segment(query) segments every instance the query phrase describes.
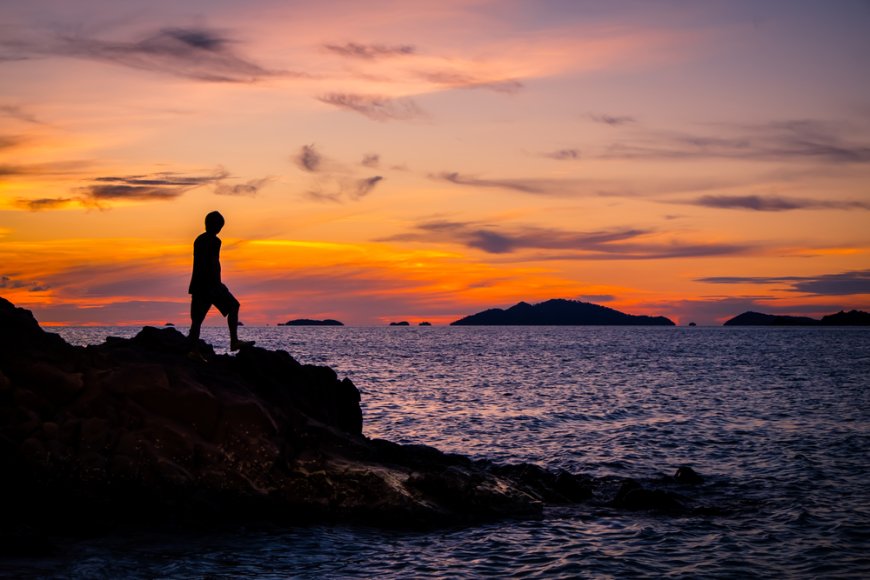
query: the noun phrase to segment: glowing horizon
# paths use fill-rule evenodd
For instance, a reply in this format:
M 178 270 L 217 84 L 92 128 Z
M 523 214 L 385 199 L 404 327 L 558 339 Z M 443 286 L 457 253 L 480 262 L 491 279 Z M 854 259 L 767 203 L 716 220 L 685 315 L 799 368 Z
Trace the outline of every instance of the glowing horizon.
M 152 2 L 139 7 L 108 2 L 39 0 L 0 6 L 0 290 L 0 294 L 48 325 L 187 323 L 191 247 L 207 212 L 217 208 L 226 218 L 222 258 L 225 281 L 241 301 L 244 323 L 268 326 L 294 318 L 333 318 L 359 326 L 402 320 L 443 324 L 484 309 L 557 298 L 586 300 L 634 314 L 664 315 L 679 323 L 715 324 L 747 310 L 820 317 L 844 309 L 870 309 L 870 77 L 867 3 L 783 2 L 574 2 L 503 0 L 325 2 L 314 5 L 263 0 L 251 2 Z

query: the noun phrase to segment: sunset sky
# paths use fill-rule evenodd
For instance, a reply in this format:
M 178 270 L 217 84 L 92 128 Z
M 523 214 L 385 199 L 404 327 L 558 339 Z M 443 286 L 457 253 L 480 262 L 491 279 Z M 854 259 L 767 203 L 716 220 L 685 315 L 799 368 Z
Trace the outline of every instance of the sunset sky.
M 582 299 L 636 314 L 666 315 L 679 323 L 715 324 L 746 310 L 819 316 L 843 309 L 870 309 L 870 7 L 866 0 L 670 1 L 495 0 L 239 1 L 0 0 L 0 295 L 33 311 L 42 324 L 187 324 L 192 243 L 207 212 L 217 209 L 226 217 L 222 256 L 224 280 L 241 301 L 245 324 L 273 324 L 293 318 L 336 318 L 350 324 L 381 324 L 396 320 L 446 322 L 483 309 L 555 298 Z M 214 312 L 206 324 L 223 324 Z

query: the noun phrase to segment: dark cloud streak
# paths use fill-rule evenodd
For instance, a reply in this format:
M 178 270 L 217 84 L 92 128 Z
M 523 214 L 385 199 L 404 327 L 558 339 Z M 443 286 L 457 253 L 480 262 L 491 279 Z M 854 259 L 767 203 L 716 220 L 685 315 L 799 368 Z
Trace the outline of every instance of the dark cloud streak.
M 531 256 L 532 260 L 641 260 L 742 254 L 750 249 L 745 246 L 722 244 L 702 244 L 664 243 L 645 241 L 644 237 L 654 233 L 649 230 L 630 228 L 593 232 L 574 232 L 555 229 L 534 227 L 522 227 L 498 230 L 494 227 L 472 222 L 433 221 L 417 224 L 416 231 L 387 238 L 381 241 L 415 241 L 433 243 L 457 243 L 492 254 L 510 254 L 526 250 L 558 250 L 558 253 Z
M 323 45 L 325 49 L 340 56 L 358 59 L 371 60 L 401 56 L 408 56 L 416 53 L 416 48 L 412 45 L 400 45 L 362 44 L 352 42 L 348 42 L 344 44 L 327 44 Z
M 636 119 L 631 116 L 619 116 L 597 113 L 588 113 L 588 118 L 594 122 L 611 126 L 621 126 L 636 123 Z
M 870 163 L 870 145 L 846 142 L 841 126 L 825 122 L 804 120 L 778 122 L 756 125 L 721 125 L 719 129 L 732 135 L 698 135 L 683 133 L 656 131 L 646 131 L 637 136 L 633 142 L 621 142 L 610 145 L 600 157 L 607 159 L 643 159 L 682 160 L 718 158 L 743 160 L 788 161 L 796 160 L 835 163 Z
M 189 176 L 171 172 L 167 172 L 150 175 L 118 176 L 108 176 L 95 178 L 93 184 L 80 188 L 84 197 L 96 203 L 123 199 L 144 200 L 165 200 L 174 199 L 193 189 L 206 185 L 215 184 L 229 176 L 225 170 L 221 169 L 211 175 L 197 176 Z
M 774 212 L 807 209 L 837 209 L 842 210 L 857 209 L 870 210 L 870 204 L 857 201 L 818 200 L 803 198 L 791 198 L 787 197 L 750 195 L 742 196 L 716 195 L 709 195 L 700 197 L 688 203 L 701 206 L 716 208 Z
M 870 270 L 844 272 L 837 274 L 827 274 L 815 276 L 790 276 L 748 277 L 732 276 L 700 278 L 695 281 L 716 284 L 754 284 L 758 285 L 785 284 L 789 286 L 791 291 L 824 296 L 840 296 L 862 294 L 870 294 Z
M 32 199 L 20 198 L 16 200 L 16 205 L 25 209 L 36 212 L 37 211 L 58 209 L 79 201 L 75 198 L 42 198 Z
M 38 282 L 18 280 L 10 276 L 2 275 L 4 276 L 0 276 L 0 289 L 25 289 L 29 292 L 36 292 L 45 291 L 50 288 L 48 285 Z
M 42 56 L 72 57 L 116 64 L 131 68 L 161 73 L 183 78 L 209 82 L 250 83 L 274 76 L 308 76 L 301 73 L 269 70 L 242 56 L 236 52 L 233 42 L 218 31 L 203 27 L 166 27 L 134 41 L 110 41 L 71 35 L 62 36 L 57 40 L 38 43 L 23 43 L 15 40 L 1 41 L 0 46 L 13 50 L 21 57 Z
M 542 154 L 542 156 L 548 158 L 556 160 L 575 160 L 580 159 L 580 154 L 579 150 L 575 149 L 562 149 L 551 152 Z
M 480 188 L 506 189 L 528 194 L 560 196 L 569 194 L 568 189 L 573 186 L 570 182 L 554 180 L 538 179 L 486 179 L 454 172 L 443 172 L 429 176 L 433 179 L 450 182 L 457 185 Z

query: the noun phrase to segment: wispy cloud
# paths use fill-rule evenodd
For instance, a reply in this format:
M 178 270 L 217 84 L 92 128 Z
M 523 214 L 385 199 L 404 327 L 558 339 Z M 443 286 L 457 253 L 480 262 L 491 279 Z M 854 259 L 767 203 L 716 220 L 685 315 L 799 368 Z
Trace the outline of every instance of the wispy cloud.
M 590 232 L 577 232 L 531 226 L 504 228 L 473 222 L 431 221 L 418 224 L 415 231 L 386 238 L 380 241 L 415 241 L 433 243 L 456 243 L 492 254 L 508 254 L 530 250 L 558 250 L 557 254 L 533 255 L 534 260 L 587 260 L 616 259 L 637 260 L 742 254 L 751 248 L 740 245 L 704 243 L 661 242 L 654 239 L 652 230 L 629 228 Z
M 370 194 L 379 182 L 380 183 L 384 178 L 380 175 L 357 180 L 352 195 L 356 200 Z
M 576 149 L 562 149 L 554 151 L 541 154 L 544 157 L 557 160 L 575 160 L 580 159 L 580 151 Z
M 344 44 L 325 44 L 324 48 L 329 51 L 344 57 L 368 60 L 412 55 L 416 53 L 416 48 L 412 45 L 403 44 L 399 45 L 367 44 L 363 44 L 352 42 L 348 42 Z
M 252 179 L 244 182 L 232 184 L 228 183 L 220 182 L 216 184 L 214 192 L 216 195 L 235 196 L 247 196 L 251 197 L 256 196 L 265 185 L 273 180 L 267 176 L 266 178 Z
M 589 113 L 587 116 L 590 120 L 594 122 L 611 126 L 622 126 L 636 123 L 637 121 L 635 117 L 624 115 L 614 115 L 599 113 Z
M 25 289 L 29 292 L 39 292 L 48 290 L 49 286 L 39 282 L 21 280 L 14 277 L 4 275 L 0 277 L 0 289 Z
M 514 94 L 524 88 L 523 83 L 516 79 L 502 79 L 485 76 L 478 76 L 466 73 L 449 70 L 441 70 L 439 71 L 419 71 L 418 76 L 428 82 L 444 87 L 466 89 L 483 89 L 508 94 Z
M 42 124 L 37 117 L 18 105 L 0 105 L 0 116 L 9 117 L 26 123 L 35 124 Z
M 267 69 L 237 53 L 234 43 L 219 31 L 203 27 L 167 27 L 136 40 L 103 40 L 69 35 L 37 44 L 10 40 L 1 44 L 8 49 L 15 50 L 20 57 L 45 56 L 72 57 L 111 63 L 142 70 L 162 73 L 184 78 L 212 82 L 251 83 L 275 75 L 302 76 L 298 73 Z
M 365 178 L 353 178 L 345 176 L 332 175 L 328 179 L 319 181 L 306 193 L 307 197 L 315 201 L 341 203 L 347 200 L 358 201 L 370 194 L 385 177 L 377 175 Z
M 363 177 L 359 177 L 360 169 L 355 165 L 348 165 L 339 161 L 325 156 L 312 144 L 302 146 L 293 159 L 301 169 L 311 174 L 311 184 L 305 194 L 311 200 L 323 202 L 341 203 L 345 201 L 358 201 L 370 194 L 385 177 L 379 175 Z M 373 168 L 379 164 L 379 156 L 375 154 L 365 154 L 360 164 L 364 167 Z
M 17 177 L 44 176 L 60 176 L 73 177 L 82 174 L 89 166 L 90 162 L 86 160 L 71 161 L 47 163 L 25 164 L 12 164 L 0 165 L 0 177 L 8 177 L 12 178 Z
M 37 211 L 59 209 L 75 203 L 79 203 L 80 199 L 68 197 L 59 197 L 57 198 L 40 198 L 32 199 L 20 198 L 16 200 L 16 206 L 32 211 Z
M 430 178 L 468 187 L 504 189 L 530 194 L 559 196 L 564 195 L 570 195 L 577 184 L 572 182 L 562 180 L 510 178 L 482 178 L 457 172 L 441 172 L 430 176 Z
M 405 120 L 411 120 L 425 118 L 426 114 L 411 98 L 394 98 L 383 96 L 346 93 L 330 93 L 317 98 L 322 102 L 341 108 L 356 112 L 376 121 Z
M 85 197 L 95 202 L 129 199 L 136 200 L 167 200 L 176 198 L 193 189 L 206 185 L 215 184 L 229 176 L 225 170 L 221 169 L 210 175 L 185 175 L 173 172 L 166 172 L 147 175 L 119 176 L 107 176 L 94 178 L 94 183 L 79 189 Z
M 621 159 L 671 159 L 676 160 L 717 158 L 747 160 L 780 161 L 800 160 L 834 163 L 870 163 L 870 145 L 848 141 L 845 135 L 847 129 L 836 124 L 810 120 L 797 120 L 754 125 L 719 124 L 720 134 L 708 135 L 658 131 L 645 131 L 638 134 L 632 140 L 612 144 L 602 154 L 602 158 Z
M 17 135 L 0 135 L 0 150 L 5 149 L 11 149 L 19 146 L 26 139 Z M 13 171 L 11 166 L 5 165 L 0 165 L 0 175 L 7 175 L 12 174 Z
M 861 270 L 859 271 L 851 271 L 835 274 L 826 274 L 815 276 L 790 276 L 752 277 L 730 276 L 700 278 L 695 281 L 717 284 L 756 284 L 760 285 L 783 284 L 787 285 L 789 290 L 809 294 L 831 296 L 866 294 L 870 294 L 870 270 Z
M 315 148 L 315 144 L 303 145 L 300 149 L 299 153 L 293 158 L 296 164 L 302 169 L 309 172 L 316 172 L 319 168 L 321 164 L 322 158 L 318 151 Z
M 707 195 L 688 202 L 690 204 L 715 208 L 746 210 L 774 212 L 807 209 L 837 209 L 842 210 L 857 209 L 870 210 L 870 204 L 858 201 L 819 200 L 814 199 L 790 197 L 750 195 L 743 196 L 721 195 Z

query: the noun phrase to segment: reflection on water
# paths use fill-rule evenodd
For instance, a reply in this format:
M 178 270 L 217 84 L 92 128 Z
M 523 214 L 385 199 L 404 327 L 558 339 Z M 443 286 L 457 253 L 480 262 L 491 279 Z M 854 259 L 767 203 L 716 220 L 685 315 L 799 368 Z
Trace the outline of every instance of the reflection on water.
M 258 577 L 521 576 L 531 577 L 760 575 L 870 577 L 870 493 L 866 484 L 870 428 L 870 330 L 839 328 L 758 328 L 464 327 L 390 328 L 246 327 L 242 333 L 264 347 L 286 349 L 303 363 L 330 364 L 362 390 L 366 435 L 423 444 L 505 462 L 527 461 L 600 475 L 615 474 L 640 478 L 671 474 L 678 465 L 690 464 L 707 477 L 704 494 L 730 509 L 725 516 L 675 518 L 583 508 L 551 509 L 542 521 L 521 521 L 425 533 L 402 533 L 346 526 L 228 530 L 197 534 L 119 533 L 113 537 L 61 543 L 61 555 L 50 560 L 0 563 L 0 572 L 12 569 L 78 577 Z M 78 343 L 97 342 L 106 334 L 135 333 L 135 329 L 62 329 L 61 334 Z M 227 343 L 225 328 L 204 329 L 204 337 L 217 346 Z

